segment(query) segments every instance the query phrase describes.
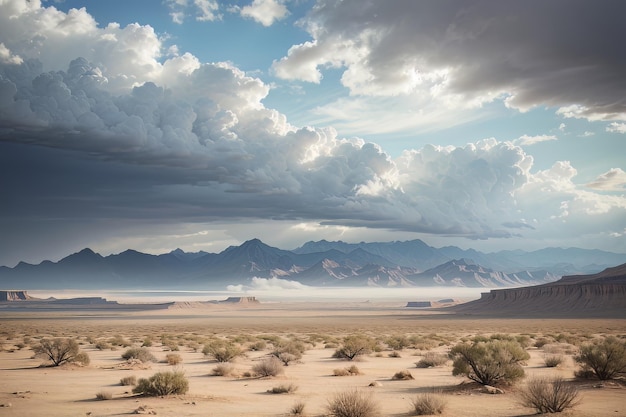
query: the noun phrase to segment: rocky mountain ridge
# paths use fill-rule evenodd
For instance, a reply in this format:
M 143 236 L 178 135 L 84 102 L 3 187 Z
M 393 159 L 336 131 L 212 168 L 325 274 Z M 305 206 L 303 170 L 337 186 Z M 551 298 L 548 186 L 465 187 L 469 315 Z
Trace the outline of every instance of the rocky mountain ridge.
M 626 254 L 570 249 L 578 255 L 570 258 L 568 249 L 537 251 L 533 254 L 521 251 L 490 254 L 450 247 L 438 249 L 419 241 L 348 244 L 344 242 L 309 242 L 297 249 L 290 251 L 269 246 L 257 239 L 252 239 L 239 246 L 232 246 L 219 253 L 187 253 L 179 249 L 160 255 L 152 255 L 130 250 L 104 257 L 88 248 L 70 255 L 57 262 L 45 261 L 37 265 L 22 263 L 13 268 L 0 267 L 0 286 L 6 288 L 17 287 L 26 289 L 67 288 L 174 288 L 182 286 L 189 288 L 222 289 L 230 285 L 247 284 L 254 278 L 277 278 L 295 281 L 308 286 L 334 286 L 355 287 L 366 286 L 389 287 L 433 286 L 504 287 L 541 284 L 559 279 L 559 271 L 572 269 L 578 272 L 596 272 L 602 269 L 596 265 L 615 264 L 626 261 Z M 520 265 L 521 259 L 538 259 L 542 266 Z M 545 265 L 551 254 L 555 254 L 551 264 Z M 497 269 L 494 265 L 507 266 L 507 269 Z M 460 258 L 451 258 L 458 255 L 468 255 Z

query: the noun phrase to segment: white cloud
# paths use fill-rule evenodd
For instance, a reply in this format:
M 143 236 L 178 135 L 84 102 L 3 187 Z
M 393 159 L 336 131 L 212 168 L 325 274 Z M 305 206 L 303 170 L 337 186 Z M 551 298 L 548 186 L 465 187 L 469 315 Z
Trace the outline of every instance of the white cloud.
M 558 140 L 556 136 L 552 135 L 537 135 L 535 136 L 523 135 L 515 142 L 521 146 L 528 146 L 543 142 L 550 141 Z
M 264 26 L 269 27 L 275 22 L 284 18 L 288 15 L 288 9 L 282 1 L 278 0 L 255 0 L 249 5 L 241 8 L 240 13 L 243 17 L 251 18 Z
M 184 23 L 185 18 L 190 14 L 195 16 L 196 21 L 212 21 L 221 20 L 222 16 L 219 12 L 219 3 L 215 0 L 164 0 L 170 10 L 170 15 L 174 23 L 180 24 Z
M 565 131 L 566 127 L 565 123 L 561 123 L 559 126 L 559 130 L 563 132 Z
M 613 168 L 599 176 L 593 181 L 585 185 L 589 188 L 607 191 L 626 191 L 626 173 L 620 168 Z
M 622 123 L 612 122 L 606 129 L 607 132 L 618 133 L 626 134 L 626 123 Z

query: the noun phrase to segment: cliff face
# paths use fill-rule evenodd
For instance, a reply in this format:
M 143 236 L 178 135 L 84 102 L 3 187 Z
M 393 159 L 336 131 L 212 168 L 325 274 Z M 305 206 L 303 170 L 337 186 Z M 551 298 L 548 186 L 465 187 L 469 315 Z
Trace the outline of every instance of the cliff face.
M 26 291 L 0 291 L 0 302 L 13 301 L 32 300 L 30 299 L 34 299 L 28 295 Z
M 552 315 L 563 316 L 594 317 L 626 317 L 626 276 L 622 275 L 624 270 L 623 266 L 610 269 L 609 273 L 587 276 L 565 277 L 557 282 L 543 285 L 511 289 L 493 290 L 488 293 L 483 293 L 481 299 L 453 307 L 456 312 L 467 314 L 497 314 L 521 316 L 548 316 Z

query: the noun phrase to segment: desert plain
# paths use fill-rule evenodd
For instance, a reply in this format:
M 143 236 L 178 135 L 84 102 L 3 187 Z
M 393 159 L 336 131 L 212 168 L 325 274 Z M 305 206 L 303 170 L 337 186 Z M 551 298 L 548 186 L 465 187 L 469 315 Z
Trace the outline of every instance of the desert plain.
M 573 360 L 577 344 L 601 336 L 626 336 L 626 318 L 511 318 L 459 315 L 425 309 L 408 309 L 403 302 L 282 302 L 245 305 L 206 305 L 179 303 L 169 309 L 149 311 L 72 310 L 68 311 L 0 311 L 0 416 L 121 416 L 139 414 L 166 416 L 290 416 L 296 403 L 304 406 L 302 416 L 326 416 L 329 400 L 339 393 L 354 390 L 364 393 L 378 404 L 381 416 L 412 416 L 412 401 L 418 394 L 436 391 L 445 399 L 444 417 L 518 417 L 535 415 L 536 411 L 521 404 L 518 392 L 529 378 L 537 376 L 559 376 L 580 389 L 578 405 L 560 414 L 572 417 L 626 416 L 626 386 L 620 381 L 579 380 L 573 377 L 578 366 Z M 501 394 L 485 393 L 481 386 L 461 376 L 452 376 L 452 361 L 439 366 L 424 368 L 415 366 L 428 352 L 445 354 L 457 343 L 478 336 L 499 335 L 511 335 L 525 341 L 530 358 L 524 365 L 525 378 L 513 385 L 503 386 Z M 149 397 L 133 394 L 133 387 L 119 383 L 125 377 L 148 378 L 159 371 L 183 371 L 189 382 L 189 391 L 183 395 Z M 68 364 L 56 367 L 46 366 L 46 360 L 35 355 L 33 349 L 41 338 L 75 338 L 90 359 L 89 365 Z M 270 377 L 256 377 L 250 370 L 270 355 L 275 345 L 289 340 L 302 342 L 307 347 L 301 358 L 283 367 L 284 373 Z M 245 353 L 232 361 L 232 373 L 227 376 L 214 376 L 214 370 L 219 364 L 202 352 L 204 343 L 221 338 L 239 345 Z M 345 336 L 365 335 L 377 340 L 377 348 L 353 361 L 332 358 Z M 157 361 L 144 363 L 124 360 L 121 355 L 129 348 L 143 346 L 156 357 Z M 559 354 L 564 359 L 558 367 L 546 367 L 545 357 Z M 358 375 L 336 376 L 337 371 L 354 365 L 358 368 Z M 399 371 L 407 371 L 414 379 L 398 380 L 393 378 Z M 286 385 L 292 392 L 276 394 L 268 391 Z M 167 354 L 177 355 L 176 364 L 167 364 Z

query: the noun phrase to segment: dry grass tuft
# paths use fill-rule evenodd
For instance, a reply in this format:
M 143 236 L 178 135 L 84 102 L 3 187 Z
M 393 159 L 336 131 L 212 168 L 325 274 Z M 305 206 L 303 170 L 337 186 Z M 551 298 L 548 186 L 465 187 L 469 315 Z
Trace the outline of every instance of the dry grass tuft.
M 413 380 L 414 378 L 411 373 L 407 370 L 402 370 L 404 371 L 399 371 L 397 372 L 393 375 L 392 380 Z
M 379 416 L 379 407 L 370 394 L 356 390 L 347 391 L 338 393 L 329 400 L 327 407 L 328 415 L 332 417 L 375 417 Z
M 411 400 L 412 406 L 413 415 L 433 415 L 442 414 L 445 409 L 447 402 L 443 395 L 439 393 L 423 393 L 418 395 Z

